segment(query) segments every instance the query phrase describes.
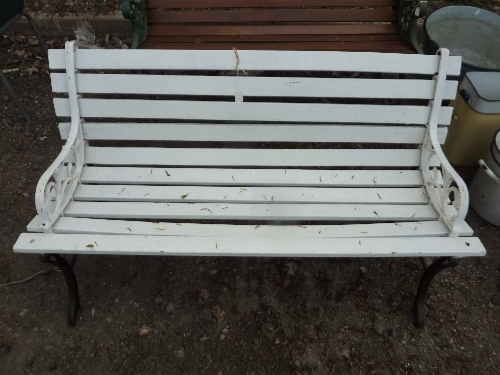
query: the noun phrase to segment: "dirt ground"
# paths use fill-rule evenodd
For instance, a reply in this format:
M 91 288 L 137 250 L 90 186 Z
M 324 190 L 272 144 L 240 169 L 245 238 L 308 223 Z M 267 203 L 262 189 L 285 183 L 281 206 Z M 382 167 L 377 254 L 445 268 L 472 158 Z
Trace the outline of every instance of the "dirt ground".
M 311 374 L 500 374 L 500 257 L 499 251 L 500 230 L 484 221 L 471 211 L 467 219 L 488 250 L 487 257 L 462 260 L 461 266 L 441 273 L 435 280 L 428 297 L 426 327 L 416 330 L 412 324 L 411 305 L 422 270 L 418 259 L 378 259 L 210 258 L 80 256 L 75 265 L 83 309 L 75 328 L 66 326 L 67 290 L 61 273 L 52 272 L 15 285 L 0 286 L 0 375 L 35 374 Z M 31 122 L 24 121 L 4 89 L 0 85 L 0 187 L 0 284 L 23 279 L 49 267 L 39 262 L 36 256 L 13 254 L 12 245 L 35 214 L 33 195 L 38 178 L 57 155 L 62 145 L 53 108 L 47 60 L 42 56 L 34 38 L 19 36 L 0 37 L 0 65 L 7 74 L 31 116 Z M 476 171 L 474 167 L 459 169 L 468 184 Z M 49 41 L 49 47 L 62 48 L 63 40 Z

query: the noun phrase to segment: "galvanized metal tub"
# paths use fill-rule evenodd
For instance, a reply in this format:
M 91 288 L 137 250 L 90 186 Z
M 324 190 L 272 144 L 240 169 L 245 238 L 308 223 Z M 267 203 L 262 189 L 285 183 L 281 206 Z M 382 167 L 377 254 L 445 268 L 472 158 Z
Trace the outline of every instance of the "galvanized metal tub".
M 429 39 L 440 47 L 449 49 L 451 55 L 458 55 L 463 56 L 464 70 L 468 71 L 473 70 L 487 70 L 500 71 L 500 16 L 486 10 L 474 7 L 466 6 L 447 6 L 437 10 L 427 17 L 424 28 L 426 34 Z

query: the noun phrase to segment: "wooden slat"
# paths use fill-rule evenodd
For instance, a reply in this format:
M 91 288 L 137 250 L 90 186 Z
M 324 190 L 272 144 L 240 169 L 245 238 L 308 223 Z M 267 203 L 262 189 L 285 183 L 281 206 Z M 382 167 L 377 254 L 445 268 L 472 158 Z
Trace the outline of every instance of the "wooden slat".
M 367 79 L 345 78 L 259 77 L 164 75 L 112 74 L 77 74 L 76 79 L 78 93 L 123 94 L 191 95 L 233 96 L 238 88 L 244 96 L 289 97 L 311 97 L 401 99 L 430 99 L 434 98 L 435 80 L 399 79 Z M 66 73 L 51 73 L 52 92 L 67 92 Z M 444 99 L 451 100 L 455 99 L 458 81 L 447 81 L 444 90 Z
M 439 56 L 387 54 L 382 53 L 314 52 L 290 51 L 239 51 L 240 62 L 239 68 L 247 71 L 260 70 L 295 71 L 301 70 L 312 71 L 341 71 L 420 74 L 434 74 L 438 72 Z M 236 57 L 233 50 L 202 51 L 198 50 L 189 51 L 179 50 L 112 50 L 85 49 L 77 51 L 75 61 L 76 69 L 85 70 L 97 69 L 102 70 L 150 69 L 157 70 L 227 70 L 234 71 L 236 66 Z M 49 61 L 51 69 L 65 69 L 65 51 L 61 49 L 49 50 Z M 448 75 L 460 75 L 461 57 L 453 56 L 448 59 Z
M 338 203 L 373 204 L 427 204 L 429 200 L 423 188 L 381 188 L 377 187 L 369 188 L 316 188 L 294 187 L 252 187 L 246 186 L 224 187 L 194 186 L 108 185 L 79 185 L 75 191 L 73 197 L 75 201 L 146 202 L 181 203 L 200 203 L 204 202 L 213 203 L 282 203 L 286 204 L 305 203 Z
M 175 36 L 150 36 L 145 40 L 149 43 L 197 43 L 195 44 L 222 42 L 226 43 L 231 42 L 266 42 L 270 43 L 293 42 L 357 42 L 366 43 L 371 42 L 380 43 L 392 41 L 397 42 L 402 42 L 406 43 L 399 34 L 367 34 L 345 35 L 325 34 L 327 35 L 308 35 L 299 34 L 295 35 L 255 35 L 223 36 L 211 35 L 207 36 L 193 35 L 185 36 L 181 35 Z
M 284 149 L 232 149 L 176 148 L 170 149 L 166 148 L 138 147 L 133 148 L 129 147 L 85 147 L 85 163 L 103 165 L 140 165 L 163 166 L 253 166 L 271 167 L 276 166 L 286 167 L 317 166 L 343 166 L 347 167 L 368 166 L 415 167 L 420 166 L 421 151 L 417 149 Z M 434 161 L 431 165 L 438 165 Z
M 147 0 L 146 5 L 148 9 L 172 9 L 179 8 L 183 9 L 190 8 L 250 8 L 254 7 L 261 8 L 273 8 L 280 7 L 284 8 L 301 7 L 359 7 L 357 6 L 367 7 L 399 6 L 398 0 L 307 0 L 242 0 L 212 0 L 208 2 L 205 0 Z
M 79 202 L 75 201 L 69 203 L 64 211 L 64 216 L 73 217 L 129 219 L 174 220 L 264 220 L 297 221 L 303 220 L 320 221 L 410 221 L 437 220 L 439 216 L 431 205 L 384 205 L 362 204 L 240 204 L 232 203 L 225 204 L 205 203 L 170 203 L 116 202 Z
M 191 50 L 231 50 L 235 47 L 238 51 L 253 50 L 284 51 L 336 51 L 359 52 L 373 52 L 410 54 L 414 54 L 415 50 L 407 43 L 403 41 L 389 44 L 368 42 L 369 43 L 352 42 L 348 43 L 328 42 L 311 42 L 301 43 L 295 42 L 273 43 L 237 43 L 233 42 L 221 43 L 150 43 L 146 41 L 140 47 L 152 50 L 174 49 Z
M 262 225 L 257 228 L 253 225 L 202 224 L 190 223 L 177 224 L 165 222 L 158 223 L 135 221 L 96 219 L 60 217 L 53 227 L 53 233 L 68 234 L 104 234 L 178 236 L 185 236 L 204 237 L 208 236 L 233 237 L 286 238 L 346 238 L 399 237 L 448 236 L 450 230 L 440 221 L 409 222 L 393 223 L 348 224 L 342 225 Z M 40 219 L 37 215 L 27 226 L 28 232 L 42 232 Z M 464 221 L 460 236 L 472 236 L 473 231 Z
M 253 121 L 333 122 L 358 123 L 412 124 L 421 125 L 428 123 L 431 107 L 423 106 L 372 105 L 358 104 L 315 104 L 293 103 L 239 102 L 197 101 L 153 100 L 119 99 L 79 99 L 80 116 L 84 117 L 144 119 L 175 119 L 200 120 Z M 68 117 L 70 113 L 69 99 L 63 98 L 55 98 L 54 103 L 56 115 Z M 444 107 L 440 109 L 438 123 L 443 126 L 450 123 L 453 107 Z
M 155 141 L 168 140 L 195 141 L 261 142 L 345 142 L 422 144 L 427 130 L 425 126 L 374 126 L 352 125 L 252 125 L 177 124 L 117 123 L 84 123 L 82 127 L 84 139 L 89 140 L 151 140 Z M 71 123 L 60 123 L 59 128 L 62 139 L 67 139 L 71 127 Z M 438 141 L 443 144 L 447 133 L 447 128 L 438 128 Z
M 319 187 L 419 187 L 423 185 L 422 173 L 418 170 L 319 170 L 279 169 L 222 169 L 200 168 L 167 168 L 111 167 L 100 167 L 84 166 L 81 176 L 81 182 L 92 184 L 120 184 L 185 185 L 253 186 L 296 186 Z
M 455 256 L 459 257 L 474 256 L 484 256 L 486 252 L 478 237 L 470 237 L 384 238 L 366 238 L 362 239 L 342 238 L 267 238 L 247 237 L 243 238 L 215 237 L 159 236 L 103 235 L 94 235 L 35 233 L 22 233 L 14 246 L 14 251 L 20 253 L 40 253 L 128 255 L 211 255 L 232 256 L 337 257 L 396 257 Z
M 199 25 L 151 25 L 148 29 L 148 35 L 154 36 L 169 35 L 283 35 L 290 34 L 295 35 L 301 32 L 304 34 L 397 34 L 397 26 L 393 24 L 380 23 L 374 24 L 369 23 L 365 24 L 359 24 L 302 24 L 280 25 L 214 25 L 210 24 L 201 26 Z
M 397 9 L 373 9 L 367 8 L 363 9 L 354 8 L 328 9 L 255 9 L 233 10 L 215 10 L 211 9 L 205 10 L 158 11 L 152 10 L 148 12 L 148 24 L 175 23 L 225 23 L 276 22 L 392 22 L 397 21 Z

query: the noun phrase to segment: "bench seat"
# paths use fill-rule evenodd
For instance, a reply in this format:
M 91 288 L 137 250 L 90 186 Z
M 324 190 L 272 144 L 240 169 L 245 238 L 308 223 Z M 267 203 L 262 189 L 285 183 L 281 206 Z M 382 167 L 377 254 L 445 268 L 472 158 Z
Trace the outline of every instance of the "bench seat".
M 58 125 L 62 139 L 67 141 L 61 153 L 40 179 L 35 198 L 38 213 L 13 247 L 16 252 L 39 253 L 42 260 L 60 266 L 67 279 L 71 298 L 69 320 L 73 325 L 79 303 L 74 272 L 60 254 L 276 256 L 297 257 L 441 257 L 424 272 L 415 303 L 417 325 L 423 325 L 424 296 L 432 278 L 439 270 L 456 265 L 459 258 L 485 255 L 484 247 L 464 220 L 468 207 L 467 187 L 440 151 L 452 116 L 452 108 L 441 104 L 456 97 L 457 82 L 446 77 L 459 75 L 461 58 L 449 56 L 446 49 L 438 56 L 367 53 L 278 51 L 78 50 L 71 41 L 64 50 L 49 51 L 55 113 L 64 120 Z M 245 74 L 257 70 L 264 72 L 258 77 Z

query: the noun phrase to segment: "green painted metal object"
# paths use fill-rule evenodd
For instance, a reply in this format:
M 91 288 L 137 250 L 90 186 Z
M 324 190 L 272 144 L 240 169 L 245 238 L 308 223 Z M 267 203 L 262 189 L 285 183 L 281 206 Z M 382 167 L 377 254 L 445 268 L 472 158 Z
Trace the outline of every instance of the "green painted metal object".
M 411 0 L 400 0 L 400 5 L 398 9 L 398 27 L 401 35 L 408 43 L 412 44 L 416 51 L 420 54 L 424 53 L 422 48 L 418 42 L 417 37 L 417 22 L 419 18 L 423 18 L 427 13 L 427 1 Z
M 125 19 L 129 19 L 131 20 L 133 36 L 133 42 L 131 48 L 136 49 L 143 43 L 146 38 L 147 34 L 147 20 L 146 7 L 145 0 L 126 0 L 122 2 L 121 7 L 122 13 Z
M 419 54 L 423 54 L 423 50 L 417 40 L 417 23 L 418 19 L 424 17 L 427 13 L 427 1 L 423 0 L 400 0 L 400 4 L 398 10 L 398 26 L 400 34 L 406 41 L 412 45 Z M 124 18 L 131 20 L 133 32 L 133 42 L 131 48 L 136 49 L 144 42 L 147 36 L 147 16 L 145 0 L 126 0 L 122 2 L 121 7 Z

